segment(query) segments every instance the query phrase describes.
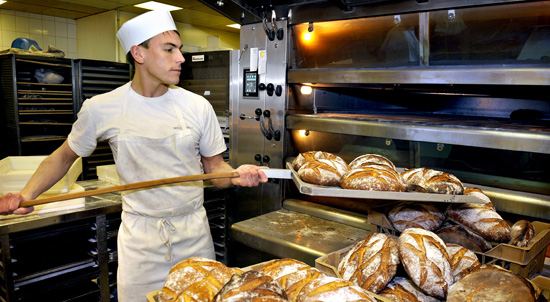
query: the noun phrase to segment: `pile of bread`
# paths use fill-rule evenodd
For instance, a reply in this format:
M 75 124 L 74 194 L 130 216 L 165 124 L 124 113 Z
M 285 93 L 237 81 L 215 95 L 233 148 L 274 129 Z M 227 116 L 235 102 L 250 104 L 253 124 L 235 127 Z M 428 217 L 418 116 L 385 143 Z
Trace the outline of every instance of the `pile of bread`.
M 285 301 L 302 302 L 325 301 L 344 302 L 348 301 L 363 302 L 377 302 L 372 294 L 352 282 L 329 276 L 303 262 L 289 258 L 272 260 L 265 263 L 254 270 L 245 271 L 227 267 L 219 262 L 203 258 L 194 257 L 185 260 L 174 266 L 166 279 L 164 287 L 157 295 L 157 302 L 178 302 L 278 302 Z
M 293 161 L 292 166 L 302 180 L 309 183 L 327 186 L 339 186 L 346 189 L 377 191 L 392 191 L 399 192 L 408 191 L 460 195 L 464 193 L 464 187 L 460 180 L 451 174 L 427 168 L 415 168 L 399 173 L 392 161 L 383 156 L 376 154 L 365 154 L 357 157 L 348 164 L 339 156 L 331 153 L 320 151 L 307 151 L 299 154 Z

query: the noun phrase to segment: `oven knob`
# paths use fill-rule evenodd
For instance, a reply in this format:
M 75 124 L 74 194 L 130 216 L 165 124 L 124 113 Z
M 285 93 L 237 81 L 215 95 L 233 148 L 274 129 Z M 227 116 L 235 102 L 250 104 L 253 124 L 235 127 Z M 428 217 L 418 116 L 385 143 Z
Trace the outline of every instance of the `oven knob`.
M 255 109 L 255 113 L 257 117 L 258 115 L 258 117 L 262 115 L 262 110 L 260 108 L 256 108 L 258 109 Z
M 264 83 L 260 83 L 258 86 L 259 90 L 263 90 L 262 91 L 266 89 L 266 85 Z
M 254 159 L 256 160 L 254 161 L 261 162 L 262 159 L 260 154 L 255 154 Z
M 270 116 L 270 111 L 269 110 L 265 110 L 263 113 L 264 117 L 269 118 Z
M 282 94 L 282 87 L 281 85 L 277 85 L 275 90 L 275 94 L 278 96 L 281 96 Z
M 269 164 L 270 159 L 271 158 L 267 155 L 266 154 L 263 158 L 263 162 L 267 164 L 268 162 Z
M 272 83 L 268 83 L 266 87 L 267 93 L 270 96 L 272 96 L 275 89 L 275 87 Z

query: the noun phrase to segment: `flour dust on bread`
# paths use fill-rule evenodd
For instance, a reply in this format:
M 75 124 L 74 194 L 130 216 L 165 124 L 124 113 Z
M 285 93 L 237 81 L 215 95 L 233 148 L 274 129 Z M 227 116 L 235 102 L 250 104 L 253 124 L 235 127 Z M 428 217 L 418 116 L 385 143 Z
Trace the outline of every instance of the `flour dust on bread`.
M 234 274 L 231 278 L 220 290 L 213 299 L 214 302 L 230 302 L 253 301 L 288 301 L 287 295 L 283 288 L 269 276 L 257 271 L 249 271 L 242 274 Z
M 415 168 L 401 172 L 401 176 L 406 185 L 408 191 L 443 194 L 462 195 L 464 192 L 464 187 L 461 181 L 455 176 L 449 173 L 426 168 Z
M 320 159 L 326 159 L 334 161 L 340 164 L 348 165 L 342 158 L 337 155 L 328 152 L 320 151 L 308 151 L 299 154 L 293 161 L 292 165 L 294 170 L 297 171 L 305 164 L 308 162 Z
M 440 302 L 440 300 L 434 297 L 430 296 L 426 294 L 421 290 L 408 278 L 396 276 L 387 286 L 386 288 L 379 293 L 380 296 L 392 302 Z
M 405 190 L 405 187 L 398 172 L 385 165 L 372 165 L 350 169 L 350 171 L 343 176 L 340 182 L 340 186 L 345 189 L 376 191 L 388 191 L 401 192 Z
M 527 247 L 535 235 L 535 231 L 534 227 L 530 221 L 524 220 L 518 220 L 511 228 L 511 239 L 509 244 L 514 245 L 520 247 Z
M 447 250 L 449 254 L 451 264 L 452 274 L 454 282 L 456 282 L 471 272 L 479 268 L 481 264 L 478 259 L 476 254 L 472 251 L 460 245 L 456 244 L 447 244 Z
M 351 161 L 349 165 L 351 169 L 356 168 L 367 167 L 373 165 L 383 165 L 394 170 L 396 170 L 396 168 L 393 162 L 387 158 L 381 155 L 375 154 L 365 154 L 355 158 L 355 159 Z
M 349 171 L 349 166 L 345 163 L 328 159 L 318 159 L 306 163 L 298 170 L 298 174 L 301 180 L 306 182 L 320 185 L 331 186 L 338 186 L 340 182 L 342 176 Z
M 420 228 L 432 231 L 437 230 L 443 222 L 445 217 L 443 212 L 432 203 L 422 202 L 403 202 L 392 208 L 388 214 L 388 217 L 395 229 L 401 232 L 409 228 Z
M 486 252 L 492 248 L 492 244 L 487 240 L 480 235 L 471 230 L 465 226 L 446 220 L 442 225 L 435 233 L 447 244 L 457 244 L 475 252 Z
M 304 285 L 297 297 L 297 302 L 333 302 L 337 301 L 370 302 L 376 302 L 376 300 L 369 292 L 349 281 L 338 278 L 327 276 L 323 276 L 312 281 Z

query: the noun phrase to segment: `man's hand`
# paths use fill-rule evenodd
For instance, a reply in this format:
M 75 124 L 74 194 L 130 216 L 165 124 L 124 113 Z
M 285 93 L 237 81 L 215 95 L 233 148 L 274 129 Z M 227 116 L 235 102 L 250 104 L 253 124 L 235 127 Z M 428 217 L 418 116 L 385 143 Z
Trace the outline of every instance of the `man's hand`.
M 246 164 L 239 167 L 234 171 L 238 172 L 240 177 L 231 179 L 232 184 L 234 185 L 246 187 L 254 187 L 259 185 L 259 183 L 267 183 L 268 179 L 264 172 L 260 170 L 265 167 L 258 166 L 254 165 Z
M 20 194 L 16 193 L 17 194 L 9 193 L 0 197 L 0 215 L 19 214 L 19 215 L 23 214 L 27 214 L 34 211 L 34 207 L 19 208 L 20 203 L 26 199 Z

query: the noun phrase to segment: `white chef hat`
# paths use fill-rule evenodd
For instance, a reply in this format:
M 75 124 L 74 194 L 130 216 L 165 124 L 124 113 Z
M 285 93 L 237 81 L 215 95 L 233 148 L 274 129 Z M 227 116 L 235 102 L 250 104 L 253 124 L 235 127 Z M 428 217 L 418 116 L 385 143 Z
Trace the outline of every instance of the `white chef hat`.
M 125 53 L 128 53 L 133 45 L 138 45 L 158 34 L 168 31 L 173 30 L 177 31 L 177 28 L 169 11 L 163 10 L 153 10 L 140 15 L 124 23 L 118 31 L 117 36 L 124 49 Z

